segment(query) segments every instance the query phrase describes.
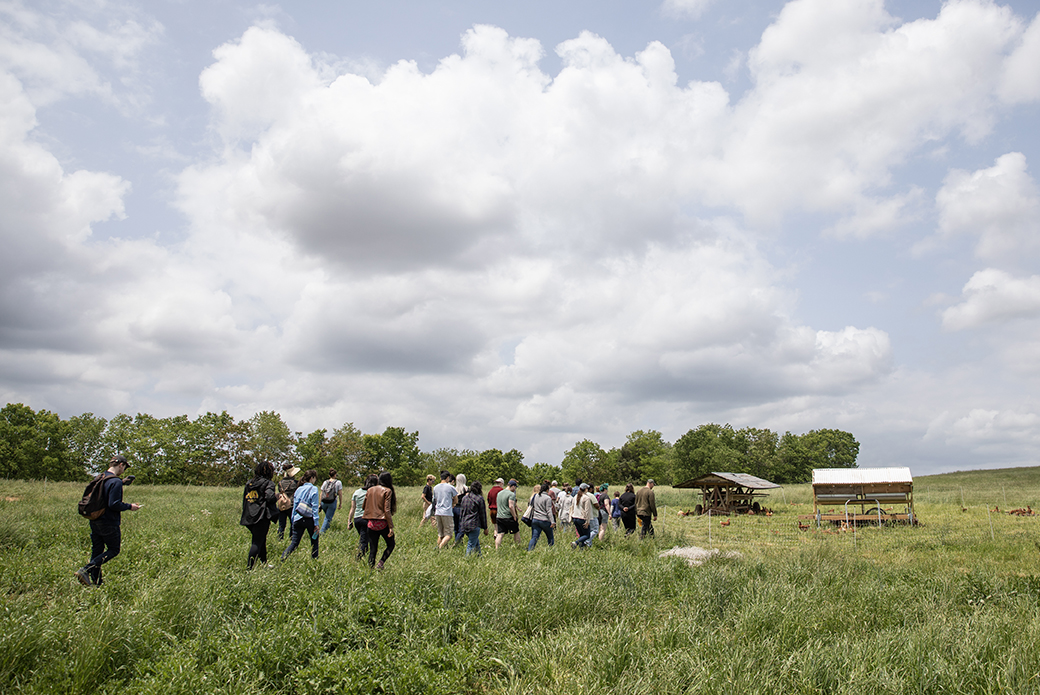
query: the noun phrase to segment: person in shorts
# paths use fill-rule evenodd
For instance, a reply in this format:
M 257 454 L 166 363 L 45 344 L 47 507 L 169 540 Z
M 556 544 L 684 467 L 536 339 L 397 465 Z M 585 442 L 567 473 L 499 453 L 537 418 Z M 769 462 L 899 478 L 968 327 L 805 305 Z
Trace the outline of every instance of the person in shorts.
M 438 530 L 438 548 L 444 548 L 450 543 L 454 536 L 454 521 L 453 510 L 458 498 L 456 489 L 450 482 L 452 475 L 446 470 L 441 472 L 441 482 L 433 488 L 433 501 L 434 509 L 433 514 Z
M 519 532 L 519 526 L 516 502 L 516 490 L 519 482 L 512 478 L 508 483 L 506 488 L 500 492 L 497 498 L 497 512 L 496 523 L 497 529 L 495 540 L 496 549 L 500 548 L 503 539 L 506 534 L 512 534 L 517 543 L 520 543 Z

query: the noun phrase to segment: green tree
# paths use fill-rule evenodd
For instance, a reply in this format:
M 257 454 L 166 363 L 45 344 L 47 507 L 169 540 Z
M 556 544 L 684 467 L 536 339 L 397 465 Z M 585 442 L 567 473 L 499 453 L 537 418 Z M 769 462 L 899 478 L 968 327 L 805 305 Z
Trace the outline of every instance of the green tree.
M 555 480 L 559 481 L 564 479 L 563 473 L 561 467 L 542 462 L 539 462 L 530 467 L 530 477 L 533 482 L 540 482 L 546 480 L 552 481 Z
M 834 429 L 811 430 L 802 437 L 806 445 L 813 453 L 817 468 L 849 468 L 856 467 L 860 444 L 851 433 Z
M 530 469 L 523 463 L 524 455 L 518 450 L 514 448 L 502 454 L 502 462 L 497 477 L 503 477 L 504 480 L 515 479 L 522 485 L 528 485 L 534 482 Z
M 251 478 L 256 462 L 250 448 L 251 429 L 247 421 L 238 422 L 225 410 L 218 414 L 209 412 L 196 418 L 190 427 L 191 439 L 188 460 L 181 482 L 185 484 L 210 485 L 242 485 Z
M 407 486 L 418 484 L 423 478 L 423 461 L 417 444 L 419 435 L 418 431 L 410 433 L 400 427 L 387 427 L 381 435 L 364 435 L 363 442 L 369 458 L 370 467 L 374 470 L 386 470 L 392 473 L 395 485 Z
M 330 462 L 330 466 L 336 468 L 338 475 L 341 480 L 360 483 L 372 467 L 370 460 L 369 453 L 364 444 L 364 435 L 353 424 L 348 422 L 335 430 L 329 440 L 328 446 Z
M 626 443 L 619 450 L 616 482 L 626 482 L 639 483 L 651 478 L 664 485 L 663 478 L 671 478 L 670 471 L 665 467 L 662 471 L 662 463 L 670 463 L 669 453 L 672 447 L 663 437 L 660 431 L 652 430 L 648 431 L 638 430 L 628 434 Z
M 268 460 L 278 468 L 287 463 L 297 464 L 299 459 L 296 449 L 296 441 L 294 436 L 279 414 L 273 411 L 262 411 L 257 413 L 248 421 L 249 427 L 249 446 L 253 457 L 257 460 Z
M 67 426 L 57 415 L 46 410 L 35 412 L 29 407 L 19 403 L 6 405 L 0 412 L 0 474 L 5 477 L 27 479 L 81 480 L 86 477 L 83 469 L 67 449 Z
M 72 416 L 67 422 L 66 436 L 69 453 L 76 465 L 83 469 L 88 476 L 94 476 L 105 470 L 111 457 L 116 452 L 105 442 L 105 433 L 108 423 L 106 419 L 94 416 L 93 413 L 88 412 L 78 416 Z
M 680 483 L 713 471 L 728 472 L 742 472 L 744 448 L 741 438 L 730 425 L 720 425 L 709 423 L 689 431 L 677 440 L 674 446 L 675 458 L 674 483 Z
M 740 471 L 774 482 L 774 471 L 777 461 L 777 454 L 779 443 L 779 435 L 771 430 L 746 427 L 737 432 L 738 437 L 742 444 L 744 452 L 744 460 Z
M 296 452 L 301 461 L 301 466 L 305 469 L 314 469 L 319 471 L 319 476 L 325 476 L 330 469 L 335 468 L 334 459 L 331 454 L 330 440 L 326 437 L 327 429 L 318 429 L 305 436 L 298 434 L 296 440 Z M 341 473 L 337 468 L 337 476 Z
M 561 463 L 562 473 L 566 482 L 570 483 L 577 479 L 582 479 L 583 481 L 608 482 L 614 477 L 609 467 L 606 452 L 596 443 L 588 439 L 576 443 L 565 455 Z

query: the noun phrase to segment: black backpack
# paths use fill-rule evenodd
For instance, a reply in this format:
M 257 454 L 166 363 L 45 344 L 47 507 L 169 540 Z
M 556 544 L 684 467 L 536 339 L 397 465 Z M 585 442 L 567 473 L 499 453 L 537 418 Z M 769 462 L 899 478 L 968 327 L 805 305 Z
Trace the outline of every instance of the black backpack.
M 104 491 L 104 481 L 117 477 L 108 471 L 106 471 L 96 477 L 87 484 L 82 498 L 78 505 L 78 513 L 90 520 L 95 520 L 104 514 L 107 510 L 107 496 Z

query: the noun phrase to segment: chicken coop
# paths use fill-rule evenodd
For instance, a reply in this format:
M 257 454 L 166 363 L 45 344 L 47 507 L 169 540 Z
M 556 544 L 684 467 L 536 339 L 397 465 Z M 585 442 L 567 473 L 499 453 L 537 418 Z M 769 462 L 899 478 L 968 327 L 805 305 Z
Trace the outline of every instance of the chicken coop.
M 852 523 L 905 523 L 913 525 L 915 521 L 913 505 L 913 479 L 909 468 L 901 467 L 854 469 L 847 468 L 829 469 L 813 469 L 812 482 L 814 506 L 814 517 L 817 522 Z
M 760 498 L 767 496 L 764 490 L 780 488 L 779 485 L 752 475 L 740 473 L 712 472 L 673 486 L 674 488 L 693 489 L 701 489 L 701 502 L 695 506 L 695 513 L 699 515 L 709 512 L 713 514 L 723 514 L 756 513 L 761 510 Z

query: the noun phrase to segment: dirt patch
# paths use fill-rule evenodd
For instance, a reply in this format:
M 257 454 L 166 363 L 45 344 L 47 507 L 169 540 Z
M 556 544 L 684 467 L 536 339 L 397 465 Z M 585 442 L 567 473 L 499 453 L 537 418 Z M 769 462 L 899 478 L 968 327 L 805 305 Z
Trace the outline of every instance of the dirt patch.
M 6 502 L 14 502 L 19 501 L 22 499 L 20 497 L 8 496 L 4 498 Z
M 739 552 L 733 551 L 729 551 L 722 553 L 717 549 L 706 549 L 694 546 L 688 547 L 677 547 L 663 552 L 658 555 L 662 558 L 672 556 L 679 557 L 687 561 L 690 566 L 697 566 L 701 565 L 709 559 L 718 556 L 729 559 L 738 559 L 743 557 Z

